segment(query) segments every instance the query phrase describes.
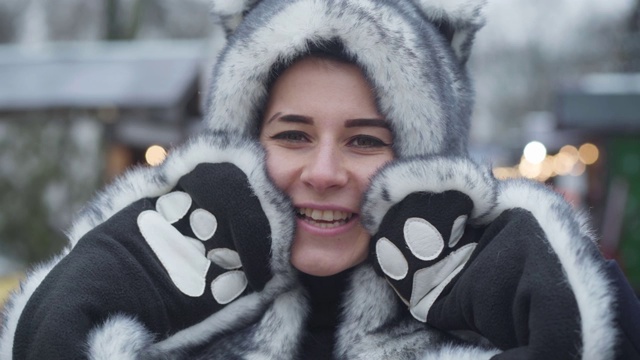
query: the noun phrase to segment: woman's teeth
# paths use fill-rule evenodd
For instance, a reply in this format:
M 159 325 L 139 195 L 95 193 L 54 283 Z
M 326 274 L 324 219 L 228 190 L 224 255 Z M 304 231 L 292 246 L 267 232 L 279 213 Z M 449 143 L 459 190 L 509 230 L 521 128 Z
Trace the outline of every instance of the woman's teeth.
M 353 213 L 329 210 L 322 210 L 306 208 L 298 208 L 297 211 L 300 217 L 312 225 L 322 228 L 331 228 L 340 226 L 346 224 L 353 215 Z

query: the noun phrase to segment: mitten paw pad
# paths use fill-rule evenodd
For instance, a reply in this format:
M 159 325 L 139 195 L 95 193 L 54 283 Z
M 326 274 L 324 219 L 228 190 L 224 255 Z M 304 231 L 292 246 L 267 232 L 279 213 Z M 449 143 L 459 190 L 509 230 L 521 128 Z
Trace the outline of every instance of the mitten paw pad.
M 213 281 L 211 285 L 211 289 L 214 299 L 220 304 L 224 305 L 234 300 L 246 289 L 247 281 L 245 274 L 241 271 L 230 271 L 220 275 L 215 279 Z
M 401 280 L 405 278 L 408 272 L 408 263 L 405 257 L 403 256 L 401 251 L 390 241 L 386 238 L 383 237 L 376 242 L 376 252 L 380 266 L 385 274 L 389 277 L 395 280 Z
M 417 319 L 425 322 L 429 310 L 434 302 L 444 289 L 461 270 L 469 259 L 477 244 L 473 243 L 466 244 L 456 248 L 463 235 L 468 216 L 460 215 L 453 222 L 449 238 L 446 244 L 440 231 L 431 223 L 424 219 L 416 217 L 409 218 L 405 221 L 402 233 L 404 244 L 400 245 L 401 241 L 395 241 L 387 236 L 379 238 L 376 242 L 375 247 L 377 259 L 381 269 L 388 278 L 403 301 L 409 305 L 412 315 Z M 409 273 L 413 273 L 413 279 L 405 279 Z
M 226 304 L 237 298 L 247 288 L 247 280 L 243 271 L 239 270 L 242 266 L 238 253 L 233 250 L 223 247 L 211 249 L 207 254 L 203 241 L 207 241 L 213 237 L 217 229 L 218 224 L 215 215 L 204 209 L 199 208 L 192 211 L 189 217 L 189 225 L 193 233 L 198 239 L 192 238 L 181 233 L 173 224 L 188 214 L 193 202 L 189 194 L 179 191 L 175 191 L 158 198 L 156 202 L 156 210 L 148 210 L 141 212 L 136 220 L 141 233 L 164 267 L 175 286 L 184 294 L 193 297 L 199 297 L 203 295 L 206 287 L 206 278 L 212 262 L 224 270 L 231 270 L 218 275 L 211 283 L 211 291 L 214 299 L 220 304 Z

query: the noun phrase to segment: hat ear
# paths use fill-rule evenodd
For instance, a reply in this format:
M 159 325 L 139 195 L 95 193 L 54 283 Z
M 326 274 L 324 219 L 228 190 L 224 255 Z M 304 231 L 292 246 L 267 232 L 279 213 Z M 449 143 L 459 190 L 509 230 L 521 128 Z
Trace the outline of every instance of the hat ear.
M 242 20 L 247 11 L 248 11 L 260 0 L 211 0 L 211 12 L 214 17 L 219 20 L 228 35 L 235 30 Z
M 428 20 L 436 25 L 445 38 L 450 44 L 461 64 L 465 64 L 469 57 L 473 41 L 476 33 L 485 24 L 485 17 L 484 10 L 487 0 L 411 0 Z
M 484 24 L 485 18 L 483 10 L 487 0 L 407 0 L 415 5 L 426 19 L 435 24 L 451 46 L 460 63 L 464 64 L 468 59 L 475 34 Z M 261 0 L 211 0 L 211 12 L 221 23 L 228 34 L 232 33 L 240 23 L 244 15 Z

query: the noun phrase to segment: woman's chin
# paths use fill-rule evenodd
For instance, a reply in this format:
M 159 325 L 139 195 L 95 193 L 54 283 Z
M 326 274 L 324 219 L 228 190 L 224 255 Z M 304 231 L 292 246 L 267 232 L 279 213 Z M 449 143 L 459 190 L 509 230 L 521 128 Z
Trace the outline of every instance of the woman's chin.
M 334 275 L 360 264 L 367 258 L 369 246 L 370 237 L 358 221 L 354 224 L 349 224 L 335 234 L 330 231 L 326 233 L 317 229 L 309 230 L 310 225 L 298 226 L 291 250 L 291 262 L 293 267 L 304 273 L 315 276 L 329 276 Z
M 310 275 L 322 277 L 335 275 L 359 264 L 366 259 L 366 251 L 358 256 L 345 256 L 345 254 L 336 253 L 329 251 L 318 251 L 318 248 L 311 252 L 307 249 L 301 249 L 295 245 L 292 247 L 291 260 L 293 267 L 302 272 Z
M 306 274 L 319 277 L 325 277 L 335 275 L 347 269 L 343 267 L 337 266 L 318 266 L 317 264 L 313 264 L 306 262 L 302 262 L 298 264 L 292 260 L 293 267 Z

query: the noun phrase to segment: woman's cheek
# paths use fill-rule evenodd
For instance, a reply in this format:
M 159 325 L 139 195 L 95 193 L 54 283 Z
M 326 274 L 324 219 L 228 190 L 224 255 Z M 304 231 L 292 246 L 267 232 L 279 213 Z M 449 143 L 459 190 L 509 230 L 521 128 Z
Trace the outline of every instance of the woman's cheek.
M 266 164 L 267 168 L 267 172 L 277 187 L 285 192 L 293 178 L 293 174 L 292 165 L 295 157 L 287 156 L 284 151 L 272 146 L 266 146 L 267 157 Z

